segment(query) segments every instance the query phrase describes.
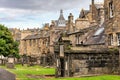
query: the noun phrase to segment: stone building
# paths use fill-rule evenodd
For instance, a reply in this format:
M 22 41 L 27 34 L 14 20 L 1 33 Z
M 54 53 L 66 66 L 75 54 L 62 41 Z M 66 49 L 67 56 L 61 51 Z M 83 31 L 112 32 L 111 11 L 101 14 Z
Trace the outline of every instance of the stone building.
M 104 21 L 104 9 L 103 4 L 99 3 L 94 3 L 94 0 L 92 0 L 92 4 L 90 6 L 90 10 L 86 10 L 82 9 L 80 13 L 79 18 L 78 17 L 75 21 L 75 26 L 76 30 L 84 29 L 85 28 L 89 28 L 87 27 L 91 26 L 91 23 L 93 26 L 93 22 L 95 24 L 101 24 L 102 25 Z
M 119 35 L 120 31 L 120 24 L 119 26 L 120 16 L 119 14 L 120 10 L 120 2 L 117 0 L 105 0 L 105 6 L 104 4 L 105 8 L 105 22 L 106 28 L 105 29 L 106 33 L 105 31 L 107 37 L 106 41 L 108 42 L 106 44 L 109 46 L 119 46 L 120 44 L 120 33 Z
M 22 30 L 14 28 L 13 28 L 8 29 L 10 30 L 13 36 L 14 40 L 18 41 L 19 43 L 19 54 L 22 56 L 20 62 L 22 61 L 22 63 L 42 64 L 44 63 L 45 65 L 45 60 L 44 62 L 40 60 L 42 59 L 42 57 L 47 55 L 49 52 L 49 41 L 50 43 L 49 39 L 50 41 L 49 29 L 49 25 L 47 24 L 46 23 L 42 29 L 34 29 L 36 28 L 32 29 Z
M 112 10 L 114 13 L 113 8 L 111 9 L 109 9 L 109 7 L 111 8 L 111 1 L 115 4 L 116 2 L 118 4 L 118 5 L 116 5 L 118 7 L 114 7 L 117 13 L 119 10 L 118 6 L 119 4 L 117 2 L 117 0 L 112 1 L 112 0 L 106 0 L 104 4 L 96 4 L 95 5 L 94 0 L 92 0 L 92 4 L 90 6 L 90 10 L 87 10 L 87 11 L 83 9 L 81 10 L 79 18 L 73 24 L 73 16 L 70 12 L 70 14 L 68 17 L 68 31 L 64 33 L 65 32 L 61 33 L 61 35 L 56 46 L 55 47 L 56 65 L 56 77 L 62 77 L 86 75 L 96 75 L 103 74 L 118 73 L 119 65 L 119 60 L 120 62 L 119 56 L 119 52 L 118 48 L 115 47 L 115 45 L 116 44 L 112 45 L 112 48 L 108 46 L 109 41 L 109 37 L 110 39 L 112 39 L 110 42 L 112 41 L 115 43 L 118 42 L 114 40 L 113 39 L 113 38 L 114 37 L 110 38 L 109 35 L 113 34 L 114 31 L 111 31 L 111 33 L 110 32 L 111 29 L 116 30 L 116 33 L 114 34 L 118 35 L 117 31 L 119 30 L 119 27 L 117 26 L 114 27 L 113 26 L 114 20 L 112 19 L 113 21 L 111 21 L 111 18 L 106 17 L 109 16 L 110 16 L 111 12 L 106 11 L 109 10 Z M 119 20 L 119 17 L 117 17 L 117 20 Z M 118 22 L 119 21 L 114 21 L 116 22 Z M 115 26 L 117 23 L 114 24 Z M 116 36 L 115 39 L 117 38 Z M 111 17 L 113 18 L 113 16 Z M 117 29 L 115 28 L 117 27 Z M 115 16 L 115 13 L 114 14 Z M 110 27 L 112 28 L 109 28 Z
M 44 24 L 46 25 L 42 28 L 44 29 L 37 29 L 35 30 L 29 29 L 25 31 L 25 29 L 21 34 L 22 36 L 20 42 L 20 50 L 19 48 L 20 52 L 20 55 L 26 56 L 23 61 L 26 63 L 30 63 L 33 62 L 35 64 L 41 64 L 46 65 L 44 64 L 48 65 L 45 63 L 46 58 L 43 62 L 43 57 L 45 57 L 48 53 L 49 55 L 49 41 L 50 43 L 49 39 L 50 40 L 49 30 L 49 26 L 48 24 Z
M 58 19 L 59 20 L 52 20 L 52 22 L 50 26 L 48 23 L 43 26 L 43 28 L 39 29 L 30 29 L 24 30 L 14 29 L 10 29 L 11 33 L 12 31 L 13 37 L 14 39 L 18 41 L 19 41 L 20 45 L 19 46 L 19 54 L 23 56 L 22 62 L 25 63 L 29 63 L 33 62 L 35 64 L 40 64 L 49 65 L 53 63 L 54 63 L 54 50 L 55 42 L 58 41 L 58 37 L 59 38 L 61 33 L 66 30 L 67 19 L 66 21 L 63 15 L 63 10 L 60 10 L 60 15 Z

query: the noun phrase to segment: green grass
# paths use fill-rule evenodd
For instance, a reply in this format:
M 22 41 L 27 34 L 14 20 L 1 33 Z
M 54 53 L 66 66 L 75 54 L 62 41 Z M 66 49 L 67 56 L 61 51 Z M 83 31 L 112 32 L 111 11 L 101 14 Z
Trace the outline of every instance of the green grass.
M 27 76 L 28 74 L 35 75 L 43 75 L 54 74 L 55 73 L 55 69 L 53 68 L 46 68 L 38 66 L 27 67 L 27 66 L 16 65 L 16 69 L 7 69 L 8 70 L 13 73 L 16 74 L 17 80 L 120 80 L 120 76 L 114 75 L 105 75 L 101 76 L 89 77 L 75 78 L 40 78 L 42 79 L 38 78 L 40 79 L 34 78 L 30 78 Z M 3 66 L 1 67 L 6 69 L 5 67 Z
M 16 74 L 17 79 L 20 80 L 43 80 L 41 79 L 31 79 L 26 76 L 30 74 L 33 75 L 41 75 L 54 74 L 55 73 L 55 69 L 53 68 L 45 68 L 38 66 L 27 67 L 27 66 L 16 65 L 15 68 L 16 69 L 7 69 L 8 70 L 13 73 Z M 1 67 L 6 69 L 5 67 L 3 66 L 1 66 Z
M 65 78 L 53 79 L 51 80 L 120 80 L 120 76 L 112 75 L 103 75 L 105 76 L 100 76 L 90 77 L 78 78 Z

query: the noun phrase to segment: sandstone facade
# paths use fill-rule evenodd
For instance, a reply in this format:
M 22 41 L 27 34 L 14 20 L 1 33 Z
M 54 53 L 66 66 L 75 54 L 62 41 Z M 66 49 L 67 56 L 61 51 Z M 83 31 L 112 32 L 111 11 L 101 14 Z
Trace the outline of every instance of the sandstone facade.
M 120 13 L 120 4 L 118 0 L 105 0 L 105 15 L 106 15 L 105 19 L 106 31 L 105 29 L 107 37 L 106 41 L 108 42 L 107 45 L 112 46 L 119 46 L 120 40 L 119 42 L 119 37 L 120 33 L 119 35 L 120 31 L 120 28 L 119 24 L 120 18 L 119 11 Z

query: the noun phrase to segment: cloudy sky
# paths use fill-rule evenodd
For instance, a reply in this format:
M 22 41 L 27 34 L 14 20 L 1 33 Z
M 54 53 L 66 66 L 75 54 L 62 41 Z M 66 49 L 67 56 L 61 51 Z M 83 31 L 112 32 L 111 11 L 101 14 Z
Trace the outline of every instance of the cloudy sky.
M 67 20 L 67 15 L 68 17 L 69 13 L 73 13 L 75 20 L 79 15 L 80 11 L 82 8 L 89 9 L 89 5 L 91 2 L 91 0 L 0 0 L 0 24 L 3 24 L 10 28 L 18 28 L 22 29 L 25 28 L 23 29 L 30 28 L 39 28 L 37 27 L 41 28 L 44 23 L 50 23 L 52 19 L 53 20 L 54 20 L 58 19 L 59 15 L 60 8 L 61 10 L 62 8 L 64 12 L 64 16 Z M 101 2 L 104 0 L 94 0 L 97 2 Z

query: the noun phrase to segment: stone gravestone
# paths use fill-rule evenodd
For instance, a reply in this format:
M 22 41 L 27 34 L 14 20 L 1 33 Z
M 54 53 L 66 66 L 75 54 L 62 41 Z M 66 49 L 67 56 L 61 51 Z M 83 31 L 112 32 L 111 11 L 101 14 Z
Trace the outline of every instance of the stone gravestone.
M 1 68 L 0 69 L 0 80 L 16 80 L 15 74 L 11 73 L 8 71 Z
M 6 64 L 7 68 L 14 69 L 14 59 L 11 55 L 8 59 L 8 63 Z

